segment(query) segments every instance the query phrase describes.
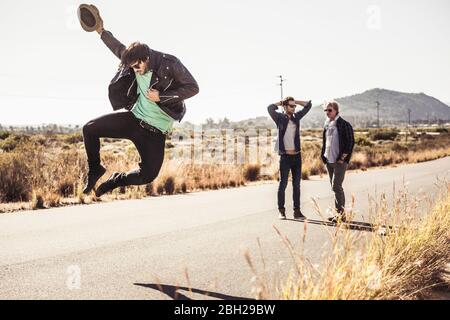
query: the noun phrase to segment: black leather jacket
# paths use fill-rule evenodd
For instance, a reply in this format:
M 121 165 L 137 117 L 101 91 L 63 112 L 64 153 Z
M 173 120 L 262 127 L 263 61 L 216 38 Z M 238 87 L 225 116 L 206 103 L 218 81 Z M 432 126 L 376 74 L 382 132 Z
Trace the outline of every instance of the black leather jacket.
M 350 123 L 346 121 L 340 116 L 336 121 L 336 126 L 338 131 L 339 141 L 339 153 L 337 159 L 342 159 L 343 153 L 348 155 L 343 159 L 345 163 L 349 163 L 351 158 L 355 142 L 354 139 L 354 133 L 353 128 Z M 323 142 L 322 146 L 321 155 L 322 161 L 326 164 L 328 161 L 324 155 L 326 146 L 326 128 L 324 128 L 323 133 Z
M 198 94 L 199 90 L 198 84 L 186 67 L 174 56 L 149 49 L 150 61 L 150 69 L 153 73 L 149 88 L 155 89 L 159 91 L 161 101 L 157 103 L 162 110 L 175 120 L 181 121 L 185 114 L 186 110 L 184 100 Z M 110 85 L 110 99 L 114 109 L 129 108 L 134 104 L 137 98 L 137 83 L 135 80 L 135 75 L 132 69 L 125 67 L 117 73 Z M 101 35 L 101 39 L 112 52 L 120 59 L 126 47 L 113 36 L 111 32 L 104 30 Z M 123 82 L 119 86 L 115 85 L 115 81 L 120 80 L 121 77 Z

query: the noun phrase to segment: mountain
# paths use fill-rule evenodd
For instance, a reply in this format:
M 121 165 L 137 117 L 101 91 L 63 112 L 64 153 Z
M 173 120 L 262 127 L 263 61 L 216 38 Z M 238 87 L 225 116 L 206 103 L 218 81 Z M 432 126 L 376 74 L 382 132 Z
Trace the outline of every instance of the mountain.
M 346 97 L 335 99 L 339 104 L 341 109 L 341 115 L 358 126 L 371 126 L 376 124 L 377 118 L 377 111 L 376 102 L 379 101 L 379 106 L 380 124 L 391 124 L 408 123 L 409 119 L 408 108 L 410 111 L 410 119 L 411 123 L 418 122 L 431 122 L 433 123 L 450 121 L 450 106 L 433 97 L 427 95 L 423 93 L 406 93 L 383 89 L 376 88 L 361 93 Z M 304 123 L 308 126 L 320 126 L 323 124 L 325 117 L 323 110 L 323 105 L 315 106 L 305 118 Z

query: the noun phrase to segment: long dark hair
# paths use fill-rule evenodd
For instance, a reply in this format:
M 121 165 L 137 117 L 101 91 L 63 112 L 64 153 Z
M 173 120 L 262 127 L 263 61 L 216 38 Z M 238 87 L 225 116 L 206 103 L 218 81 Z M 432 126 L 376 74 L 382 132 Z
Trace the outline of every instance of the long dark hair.
M 150 56 L 150 48 L 145 44 L 143 44 L 139 42 L 134 42 L 123 52 L 120 65 L 119 68 L 128 67 L 133 63 L 146 61 Z

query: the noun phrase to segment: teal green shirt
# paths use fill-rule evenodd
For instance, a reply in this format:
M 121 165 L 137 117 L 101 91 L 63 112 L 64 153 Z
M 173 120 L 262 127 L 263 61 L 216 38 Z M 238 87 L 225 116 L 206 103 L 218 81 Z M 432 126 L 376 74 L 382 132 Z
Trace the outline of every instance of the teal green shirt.
M 138 86 L 137 92 L 140 94 L 131 112 L 138 118 L 155 127 L 165 133 L 171 130 L 174 120 L 168 115 L 154 102 L 150 100 L 146 97 L 152 76 L 152 72 L 149 71 L 143 75 L 136 74 L 136 78 Z

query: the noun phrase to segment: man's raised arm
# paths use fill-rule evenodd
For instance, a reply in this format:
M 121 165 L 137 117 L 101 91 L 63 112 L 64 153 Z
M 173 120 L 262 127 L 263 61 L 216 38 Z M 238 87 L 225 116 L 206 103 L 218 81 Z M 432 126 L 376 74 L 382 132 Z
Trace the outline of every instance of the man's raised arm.
M 278 107 L 281 106 L 281 102 L 276 102 L 278 103 L 274 103 L 268 106 L 268 112 L 271 117 L 272 118 L 274 122 L 278 124 L 278 120 L 279 114 L 277 111 Z
M 307 101 L 295 101 L 296 104 L 299 105 L 303 106 L 304 108 L 296 113 L 296 117 L 297 117 L 300 119 L 306 115 L 310 110 L 312 106 L 312 102 L 311 101 L 305 102 Z
M 112 35 L 112 33 L 104 29 L 103 21 L 97 8 L 95 7 L 96 12 L 97 10 L 98 21 L 98 25 L 96 31 L 100 36 L 102 40 L 108 48 L 112 51 L 114 55 L 120 59 L 121 59 L 122 55 L 126 48 L 123 44 Z
M 120 59 L 122 58 L 122 55 L 126 48 L 122 43 L 113 36 L 111 32 L 106 30 L 102 28 L 103 29 L 99 32 L 101 39 L 105 44 L 113 53 L 114 55 Z

